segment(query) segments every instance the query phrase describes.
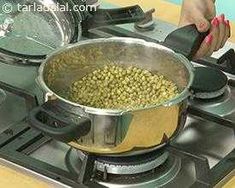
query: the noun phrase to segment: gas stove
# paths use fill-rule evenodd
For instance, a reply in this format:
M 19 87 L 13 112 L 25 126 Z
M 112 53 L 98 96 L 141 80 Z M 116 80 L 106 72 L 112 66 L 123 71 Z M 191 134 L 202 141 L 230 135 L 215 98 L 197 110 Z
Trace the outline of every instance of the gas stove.
M 153 150 L 146 154 L 132 157 L 96 156 L 76 150 L 63 143 L 51 139 L 43 135 L 30 127 L 27 121 L 27 115 L 30 110 L 42 102 L 42 93 L 34 81 L 37 74 L 38 66 L 16 66 L 0 63 L 0 90 L 5 92 L 6 97 L 0 107 L 0 158 L 1 156 L 0 164 L 5 165 L 28 174 L 48 183 L 49 186 L 56 187 L 141 187 L 180 187 L 184 188 L 191 187 L 209 187 L 220 186 L 223 181 L 234 175 L 235 164 L 234 160 L 235 154 L 235 139 L 234 135 L 235 125 L 235 44 L 228 43 L 224 49 L 219 52 L 212 58 L 206 58 L 193 63 L 196 66 L 207 66 L 214 67 L 223 71 L 229 79 L 229 83 L 225 90 L 224 94 L 214 99 L 191 99 L 186 125 L 178 137 L 164 148 L 160 150 Z M 115 26 L 100 28 L 89 32 L 84 35 L 83 39 L 115 36 L 141 38 L 148 41 L 155 42 L 162 41 L 176 27 L 164 22 L 156 21 L 154 30 L 137 32 L 134 28 L 132 24 L 121 26 Z

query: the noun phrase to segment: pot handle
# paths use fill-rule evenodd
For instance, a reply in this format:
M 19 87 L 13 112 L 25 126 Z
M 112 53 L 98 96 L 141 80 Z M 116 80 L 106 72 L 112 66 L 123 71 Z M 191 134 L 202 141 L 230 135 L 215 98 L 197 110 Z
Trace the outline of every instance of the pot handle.
M 97 11 L 95 11 L 89 14 L 86 19 L 82 22 L 82 25 L 84 30 L 88 30 L 90 29 L 104 26 L 121 24 L 132 23 L 140 21 L 144 19 L 145 18 L 145 14 L 144 12 L 139 5 L 134 5 L 136 6 L 131 6 L 127 7 L 112 9 L 97 9 Z
M 59 113 L 59 115 L 54 112 L 53 109 L 55 109 L 54 101 L 49 101 L 40 106 L 35 108 L 29 113 L 28 120 L 31 126 L 32 127 L 40 131 L 44 134 L 54 139 L 64 142 L 69 142 L 73 140 L 77 139 L 88 134 L 91 128 L 91 123 L 89 119 L 84 117 L 79 117 L 79 121 L 78 122 L 72 121 L 70 117 L 65 117 L 67 116 L 63 113 Z
M 197 30 L 196 25 L 192 24 L 193 25 L 188 25 L 177 29 L 168 35 L 163 43 L 163 45 L 174 50 L 174 51 L 183 55 L 191 61 L 198 50 L 200 48 L 201 44 L 205 38 L 209 33 L 209 31 L 207 32 L 201 33 Z

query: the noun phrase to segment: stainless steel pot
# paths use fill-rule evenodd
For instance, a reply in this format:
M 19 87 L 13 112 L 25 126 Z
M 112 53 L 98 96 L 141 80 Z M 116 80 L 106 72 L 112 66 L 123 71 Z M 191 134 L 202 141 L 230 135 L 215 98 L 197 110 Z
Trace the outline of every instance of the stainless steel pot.
M 77 44 L 68 46 L 51 54 L 41 66 L 39 70 L 38 82 L 45 92 L 45 97 L 50 99 L 46 103 L 32 111 L 29 119 L 32 126 L 55 139 L 66 142 L 73 147 L 84 151 L 108 155 L 113 154 L 132 155 L 149 151 L 163 146 L 176 135 L 183 127 L 186 117 L 187 99 L 190 95 L 190 88 L 194 79 L 193 67 L 188 59 L 182 55 L 162 45 L 131 38 L 111 38 L 107 39 L 88 40 Z M 71 102 L 66 99 L 68 88 L 74 80 L 80 78 L 98 68 L 104 66 L 109 62 L 126 65 L 133 65 L 153 72 L 159 72 L 177 84 L 180 91 L 179 95 L 173 99 L 161 104 L 148 107 L 125 111 L 109 109 L 98 109 Z M 192 55 L 192 51 L 195 51 L 195 40 L 199 45 L 204 36 L 198 33 L 194 26 L 189 26 L 174 32 L 165 40 L 167 45 L 171 44 L 169 37 L 175 36 L 179 37 L 178 33 L 187 30 L 193 31 L 196 34 L 188 57 Z M 192 32 L 187 32 L 192 38 Z M 181 36 L 185 37 L 185 32 Z M 175 47 L 178 44 L 174 43 Z M 179 47 L 178 50 L 183 49 Z

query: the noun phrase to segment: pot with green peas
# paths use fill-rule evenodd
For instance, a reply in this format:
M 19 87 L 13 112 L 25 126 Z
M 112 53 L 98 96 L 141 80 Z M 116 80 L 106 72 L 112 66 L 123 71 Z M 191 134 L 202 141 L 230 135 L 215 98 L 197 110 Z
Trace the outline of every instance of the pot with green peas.
M 194 75 L 192 66 L 189 60 L 182 55 L 162 45 L 131 38 L 109 38 L 107 39 L 97 39 L 80 42 L 57 51 L 48 57 L 44 63 L 40 66 L 38 81 L 40 85 L 45 92 L 46 103 L 32 111 L 29 119 L 32 126 L 55 139 L 65 142 L 78 149 L 88 152 L 106 155 L 133 155 L 146 152 L 163 146 L 170 140 L 176 136 L 182 128 L 185 122 L 186 116 L 187 99 L 190 95 L 189 89 L 192 84 Z

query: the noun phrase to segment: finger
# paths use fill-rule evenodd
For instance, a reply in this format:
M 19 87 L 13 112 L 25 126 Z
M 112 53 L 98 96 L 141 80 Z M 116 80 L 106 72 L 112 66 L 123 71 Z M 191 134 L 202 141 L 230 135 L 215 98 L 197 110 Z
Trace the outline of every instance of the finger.
M 188 13 L 182 16 L 181 15 L 180 26 L 182 26 L 191 24 L 195 24 L 199 32 L 204 32 L 208 31 L 210 27 L 210 23 L 205 17 L 199 9 L 194 7 L 193 10 L 192 10 Z
M 186 16 L 182 16 L 180 20 L 179 25 L 181 27 L 192 24 L 193 23 L 184 17 Z
M 209 22 L 204 16 L 201 12 L 197 12 L 193 13 L 194 15 L 193 20 L 194 18 L 194 22 L 199 32 L 204 32 L 208 31 L 210 27 L 210 23 Z
M 219 50 L 221 47 L 223 42 L 226 37 L 226 30 L 225 17 L 223 13 L 222 15 L 221 15 L 217 18 L 219 22 L 219 27 L 218 25 L 219 29 L 219 36 L 217 42 L 217 44 L 215 50 Z
M 206 14 L 208 14 L 207 17 L 210 21 L 211 20 L 216 16 L 216 8 L 214 2 L 215 1 L 210 1 L 212 0 L 208 1 L 207 2 L 208 13 Z
M 217 18 L 214 18 L 211 23 L 211 33 L 213 36 L 214 41 L 213 39 L 212 42 L 210 46 L 210 49 L 206 55 L 207 56 L 211 56 L 213 52 L 214 52 L 216 48 L 217 42 L 219 35 L 219 22 Z
M 204 40 L 196 54 L 195 53 L 194 60 L 202 58 L 204 56 L 209 52 L 211 44 L 212 44 L 213 39 L 213 35 L 211 34 L 209 34 Z
M 225 26 L 225 37 L 224 37 L 220 47 L 221 48 L 224 46 L 231 34 L 230 27 L 230 25 L 229 20 L 225 20 L 224 22 Z

